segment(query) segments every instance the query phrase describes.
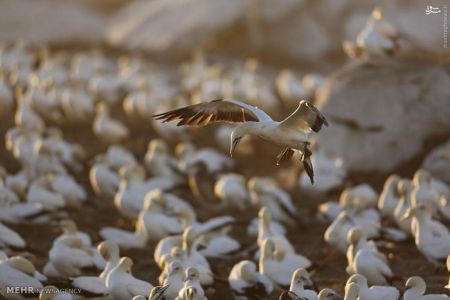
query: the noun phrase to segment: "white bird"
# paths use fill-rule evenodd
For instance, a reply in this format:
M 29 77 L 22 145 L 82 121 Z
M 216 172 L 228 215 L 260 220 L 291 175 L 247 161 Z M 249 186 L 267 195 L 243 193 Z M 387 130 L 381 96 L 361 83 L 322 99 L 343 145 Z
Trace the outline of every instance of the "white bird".
M 144 208 L 139 215 L 138 220 L 141 224 L 142 228 L 146 234 L 149 239 L 155 240 L 159 240 L 167 236 L 181 233 L 183 229 L 181 222 L 179 219 L 166 213 L 160 203 L 158 203 L 158 199 L 153 197 L 152 193 L 148 194 L 145 199 Z
M 128 137 L 129 133 L 128 128 L 124 124 L 117 120 L 110 117 L 109 108 L 103 103 L 101 102 L 96 105 L 96 115 L 94 119 L 93 126 L 93 131 L 97 137 L 104 141 L 108 143 L 116 143 L 121 141 Z
M 68 237 L 74 237 L 78 238 L 82 241 L 84 246 L 89 247 L 93 244 L 92 243 L 90 236 L 86 233 L 79 231 L 77 226 L 75 222 L 71 220 L 67 219 L 60 221 L 60 224 L 63 230 L 63 234 L 59 236 L 55 239 L 55 241 L 64 239 Z
M 18 105 L 14 116 L 15 124 L 18 126 L 31 129 L 39 132 L 43 132 L 45 128 L 45 124 L 41 117 L 30 107 L 29 103 L 25 101 L 24 97 L 20 88 L 16 88 L 16 99 L 17 97 Z
M 180 172 L 178 169 L 178 163 L 177 159 L 170 155 L 167 144 L 162 140 L 158 139 L 154 139 L 149 142 L 147 151 L 144 158 L 145 167 L 151 176 L 164 177 L 171 178 L 175 180 L 180 178 Z
M 373 240 L 368 241 L 366 236 L 363 230 L 358 226 L 353 226 L 349 231 L 347 235 L 348 244 L 349 244 L 346 255 L 347 257 L 348 266 L 351 266 L 358 251 L 364 249 L 373 251 L 378 252 L 377 247 Z
M 25 166 L 23 169 L 15 174 L 6 174 L 5 170 L 0 171 L 0 177 L 4 183 L 4 185 L 16 193 L 20 198 L 25 199 L 27 190 L 31 182 L 34 177 L 35 173 L 31 166 Z
M 352 274 L 360 274 L 366 276 L 368 281 L 372 284 L 387 285 L 387 278 L 391 278 L 393 276 L 392 272 L 387 263 L 385 257 L 381 254 L 372 250 L 366 249 L 359 249 L 356 253 L 351 266 Z
M 296 214 L 296 208 L 292 203 L 291 196 L 277 185 L 277 184 L 273 179 L 264 177 L 252 177 L 248 182 L 248 188 L 250 192 L 250 199 L 252 204 L 259 207 L 267 207 L 274 219 L 281 222 L 284 222 L 291 225 L 295 225 L 298 218 Z
M 105 267 L 99 276 L 81 276 L 74 278 L 72 282 L 73 286 L 77 287 L 89 292 L 97 294 L 107 294 L 106 279 L 111 270 L 117 266 L 120 260 L 119 247 L 114 242 L 110 241 L 103 241 L 97 246 L 97 250 L 106 262 Z
M 288 291 L 284 291 L 280 296 L 280 300 L 285 300 L 294 298 L 295 299 L 317 300 L 318 295 L 314 290 L 306 289 L 305 288 L 306 285 L 313 285 L 308 272 L 301 268 L 295 270 L 292 275 L 290 286 Z
M 346 188 L 341 194 L 340 198 L 340 202 L 355 207 L 359 209 L 366 209 L 375 207 L 378 199 L 378 195 L 370 185 L 364 183 L 350 188 Z
M 415 243 L 418 249 L 427 259 L 429 261 L 436 265 L 439 265 L 439 261 L 445 260 L 450 253 L 450 234 L 447 228 L 442 225 L 438 227 L 442 228 L 438 234 L 433 233 L 433 228 L 431 224 L 431 217 L 426 214 L 425 207 L 419 206 L 418 207 L 410 208 L 404 218 L 412 217 L 416 221 L 413 232 L 415 239 Z
M 28 259 L 18 256 L 17 257 L 13 257 L 0 261 L 0 294 L 6 299 L 23 299 L 18 295 L 8 293 L 7 287 L 20 287 L 31 288 L 35 290 L 41 289 L 43 286 L 41 282 L 47 279 L 44 277 L 39 277 L 40 279 L 36 278 L 36 274 L 42 275 L 36 271 L 35 267 Z
M 138 279 L 133 276 L 131 272 L 131 269 L 133 265 L 131 258 L 126 257 L 122 257 L 119 262 L 117 266 L 113 268 L 107 276 L 106 281 L 106 285 L 109 293 L 114 300 L 130 299 L 137 295 L 149 295 L 153 287 L 150 283 Z
M 358 298 L 359 296 L 359 285 L 354 282 L 350 283 L 345 285 L 345 291 L 344 300 L 360 300 L 363 298 Z
M 413 180 L 412 202 L 412 206 L 417 206 L 424 205 L 432 209 L 433 213 L 439 209 L 440 193 L 434 189 L 431 183 L 432 179 L 431 175 L 425 170 L 420 169 L 415 172 Z
M 234 164 L 232 160 L 214 149 L 210 148 L 203 148 L 196 150 L 192 144 L 182 143 L 177 146 L 177 150 L 180 161 L 179 166 L 184 172 L 188 172 L 190 170 L 195 166 L 199 164 L 204 164 L 208 173 L 213 173 L 211 174 L 222 172 L 225 170 L 232 168 Z
M 386 180 L 384 184 L 383 189 L 378 199 L 377 206 L 382 216 L 387 217 L 392 220 L 394 220 L 394 211 L 400 200 L 400 195 L 397 187 L 399 182 L 401 178 L 397 175 L 394 174 L 389 176 Z
M 82 240 L 75 236 L 73 237 L 67 237 L 55 240 L 49 254 L 49 260 L 44 269 L 44 274 L 50 277 L 68 277 L 79 276 L 81 273 L 83 268 L 94 267 L 101 268 L 103 263 L 99 262 L 98 258 L 92 250 L 85 247 Z
M 354 283 L 358 284 L 358 289 L 359 299 L 370 300 L 399 300 L 400 294 L 397 288 L 389 286 L 371 286 L 369 289 L 367 279 L 363 276 L 359 274 L 353 274 L 347 281 L 347 285 Z
M 191 266 L 196 268 L 199 273 L 200 282 L 205 285 L 210 285 L 214 283 L 214 279 L 213 274 L 211 270 L 210 265 L 205 256 L 201 253 L 198 250 L 199 245 L 203 243 L 201 239 L 197 238 L 197 234 L 192 227 L 187 227 L 183 233 L 182 248 L 185 253 L 184 266 L 189 267 Z
M 217 198 L 225 205 L 229 207 L 237 208 L 242 211 L 246 209 L 249 199 L 249 194 L 246 187 L 245 179 L 242 175 L 233 173 L 229 173 L 221 175 L 214 185 L 214 192 Z
M 175 300 L 207 300 L 203 289 L 200 283 L 199 275 L 199 271 L 194 267 L 189 267 L 186 271 L 185 279 L 185 283 L 183 287 L 179 292 Z
M 397 31 L 392 24 L 385 20 L 383 13 L 380 8 L 376 7 L 373 11 L 364 28 L 358 35 L 355 43 L 347 42 L 344 43 L 344 49 L 350 57 L 383 58 L 393 54 L 398 48 L 398 44 L 397 40 L 399 36 Z
M 70 118 L 76 121 L 87 121 L 92 119 L 94 115 L 95 111 L 95 103 L 93 97 L 89 94 L 80 86 L 74 85 L 76 86 L 70 87 L 65 89 L 62 94 L 61 105 L 63 112 Z
M 17 194 L 9 188 L 1 183 L 0 184 L 0 203 L 1 205 L 6 207 L 11 205 L 20 203 L 20 200 Z
M 24 248 L 26 245 L 26 241 L 17 233 L 8 227 L 0 223 L 0 247 L 10 246 L 18 248 Z
M 83 187 L 75 181 L 75 180 L 71 175 L 63 174 L 50 174 L 46 176 L 48 176 L 51 183 L 51 187 L 54 192 L 59 194 L 63 196 L 65 201 L 66 206 L 71 207 L 80 207 L 87 199 L 87 195 Z
M 115 171 L 119 171 L 121 168 L 136 165 L 137 163 L 136 159 L 131 151 L 122 146 L 118 145 L 112 145 L 108 147 L 108 149 L 105 154 L 105 158 L 108 163 Z
M 450 297 L 444 294 L 429 294 L 425 295 L 426 289 L 426 284 L 423 278 L 419 276 L 413 276 L 408 279 L 405 284 L 406 290 L 403 295 L 403 300 L 450 300 Z
M 184 269 L 181 263 L 177 261 L 173 261 L 168 265 L 168 269 L 167 276 L 164 281 L 163 285 L 168 287 L 164 294 L 167 299 L 174 299 L 177 297 L 178 293 L 184 285 Z
M 346 211 L 342 211 L 333 222 L 329 225 L 324 234 L 324 240 L 334 248 L 340 252 L 345 253 L 347 249 L 348 244 L 347 243 L 347 235 L 349 231 L 352 227 L 356 225 L 353 220 Z
M 259 268 L 260 272 L 270 278 L 276 284 L 284 286 L 288 286 L 291 281 L 291 276 L 294 271 L 299 268 L 308 268 L 312 263 L 305 257 L 293 254 L 288 254 L 279 247 L 270 239 L 267 239 L 263 241 L 261 248 L 261 252 L 259 260 Z
M 303 99 L 298 107 L 291 115 L 281 122 L 274 121 L 262 110 L 242 102 L 231 99 L 223 99 L 194 105 L 181 108 L 153 116 L 157 119 L 166 122 L 180 119 L 177 125 L 187 125 L 200 126 L 209 124 L 209 123 L 222 121 L 236 123 L 242 123 L 231 133 L 231 143 L 230 154 L 232 154 L 242 138 L 247 134 L 256 135 L 273 143 L 285 147 L 278 157 L 277 163 L 290 159 L 296 150 L 302 152 L 301 160 L 313 183 L 313 169 L 309 158 L 312 154 L 308 148 L 309 143 L 308 138 L 311 131 L 319 132 L 323 124 L 328 125 L 324 116 L 311 104 Z
M 39 133 L 31 129 L 21 128 L 19 127 L 18 129 L 14 128 L 9 130 L 8 131 L 5 136 L 5 144 L 8 150 L 12 151 L 14 157 L 18 160 L 25 166 L 29 167 L 35 164 L 36 155 L 35 148 L 37 144 L 41 141 L 41 137 Z
M 270 232 L 277 235 L 286 235 L 287 231 L 285 227 L 280 223 L 272 220 L 271 224 L 270 225 Z M 257 217 L 251 221 L 247 228 L 247 233 L 251 236 L 256 236 L 258 235 L 259 227 L 259 218 Z
M 329 201 L 319 205 L 317 209 L 317 219 L 323 222 L 330 222 L 336 219 L 339 214 L 342 210 L 341 206 L 335 201 Z
M 257 241 L 259 247 L 261 247 L 264 240 L 269 238 L 276 243 L 277 246 L 282 248 L 289 253 L 295 253 L 295 249 L 285 236 L 276 232 L 272 232 L 271 229 L 272 215 L 267 207 L 262 207 L 258 213 L 259 220 L 259 224 Z
M 36 203 L 40 204 L 47 210 L 51 210 L 51 211 L 59 209 L 65 207 L 66 203 L 63 196 L 53 191 L 51 185 L 52 184 L 50 178 L 46 176 L 41 176 L 33 181 L 30 186 L 28 190 L 27 197 L 27 201 L 30 203 Z
M 130 219 L 136 218 L 142 210 L 144 206 L 144 202 L 149 192 L 156 190 L 167 190 L 173 188 L 176 184 L 172 179 L 164 177 L 154 177 L 147 180 L 145 178 L 145 171 L 141 166 L 136 165 L 120 168 L 119 174 L 122 178 L 119 189 L 114 198 L 114 203 L 116 207 L 123 216 Z
M 269 278 L 262 274 L 258 272 L 257 267 L 252 261 L 244 260 L 234 265 L 228 277 L 228 281 L 233 292 L 234 297 L 238 300 L 242 300 L 266 297 L 271 294 L 273 290 L 273 286 L 272 282 Z
M 111 198 L 115 195 L 119 188 L 120 182 L 120 178 L 116 172 L 112 168 L 107 159 L 104 155 L 96 157 L 94 165 L 91 168 L 89 172 L 89 177 L 91 185 L 95 193 L 98 195 L 104 196 L 106 198 Z

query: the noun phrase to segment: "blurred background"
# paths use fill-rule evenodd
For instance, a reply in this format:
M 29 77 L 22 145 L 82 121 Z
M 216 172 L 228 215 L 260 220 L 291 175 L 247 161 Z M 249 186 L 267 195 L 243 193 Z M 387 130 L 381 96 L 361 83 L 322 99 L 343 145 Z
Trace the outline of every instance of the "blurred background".
M 4 141 L 0 149 L 0 163 L 6 170 L 0 177 L 15 173 L 28 178 L 18 196 L 23 203 L 29 198 L 32 183 L 53 193 L 46 178 L 49 173 L 69 175 L 85 192 L 82 204 L 47 209 L 49 217 L 33 223 L 28 219 L 10 226 L 26 239 L 35 264 L 41 269 L 48 263 L 48 252 L 61 228 L 52 221 L 71 218 L 98 243 L 104 238 L 99 232 L 106 226 L 115 226 L 133 233 L 138 210 L 130 219 L 120 206 L 119 182 L 153 180 L 160 175 L 145 157 L 159 161 L 159 155 L 182 166 L 182 188 L 170 181 L 166 188 L 189 202 L 202 222 L 218 214 L 196 198 L 203 197 L 191 184 L 206 182 L 206 189 L 214 200 L 213 182 L 228 171 L 244 176 L 242 186 L 246 189 L 248 179 L 254 176 L 270 177 L 293 201 L 295 212 L 308 228 L 290 227 L 287 235 L 294 245 L 313 261 L 322 263 L 314 272 L 314 278 L 321 288 L 329 286 L 341 291 L 347 275 L 345 257 L 323 241 L 324 232 L 345 205 L 336 201 L 343 189 L 363 184 L 370 194 L 370 209 L 374 210 L 387 177 L 394 173 L 411 179 L 419 168 L 427 170 L 450 195 L 450 112 L 450 54 L 448 46 L 448 0 L 388 0 L 382 1 L 354 0 L 131 0 L 1 0 L 0 5 L 0 132 Z M 311 185 L 298 160 L 276 168 L 275 158 L 280 149 L 256 138 L 245 138 L 232 160 L 228 157 L 230 126 L 217 124 L 197 129 L 178 127 L 153 120 L 152 115 L 177 107 L 227 97 L 243 100 L 262 108 L 277 120 L 281 120 L 296 108 L 300 99 L 311 100 L 323 113 L 331 124 L 313 136 L 313 159 L 316 183 Z M 400 244 L 382 241 L 382 246 L 395 273 L 405 278 L 418 274 L 424 277 L 432 291 L 444 292 L 442 282 L 449 278 L 445 270 L 436 271 L 417 250 L 411 238 Z M 159 273 L 155 263 L 148 260 L 155 247 L 155 243 L 121 253 L 135 259 L 134 275 L 154 283 Z M 259 207 L 253 207 L 241 215 L 231 234 L 245 246 L 253 245 L 256 238 L 241 237 Z M 99 166 L 108 168 L 114 181 L 112 191 L 98 191 L 95 172 Z M 211 259 L 212 269 L 225 279 L 237 258 Z M 183 153 L 203 162 L 211 158 L 217 169 L 206 171 L 191 167 Z M 336 207 L 336 214 L 324 221 L 314 217 L 326 207 Z M 228 285 L 221 282 L 216 287 L 221 298 L 231 297 Z M 50 282 L 61 286 L 71 286 L 67 276 Z M 382 216 L 384 224 L 395 224 L 395 218 Z M 449 213 L 450 201 L 438 203 Z M 223 211 L 236 217 L 236 211 L 228 207 Z M 143 205 L 143 192 L 139 190 L 138 202 Z M 179 142 L 192 142 L 182 147 L 175 148 Z M 397 281 L 396 287 L 404 286 L 404 281 Z M 49 239 L 40 240 L 44 231 Z M 379 237 L 379 225 L 374 236 Z
M 30 45 L 58 47 L 101 47 L 151 56 L 153 62 L 173 64 L 188 59 L 196 52 L 208 57 L 208 64 L 221 63 L 214 76 L 225 76 L 238 66 L 267 78 L 264 87 L 273 99 L 259 101 L 277 102 L 275 78 L 280 70 L 287 69 L 298 79 L 309 73 L 321 75 L 322 79 L 329 78 L 329 84 L 318 91 L 317 102 L 332 121 L 341 121 L 318 137 L 329 155 L 343 158 L 350 168 L 359 171 L 387 171 L 415 157 L 424 150 L 444 141 L 449 132 L 449 103 L 448 48 L 444 47 L 445 25 L 444 8 L 448 1 L 325 1 L 286 0 L 275 3 L 269 0 L 245 0 L 213 1 L 209 0 L 137 1 L 103 0 L 59 1 L 42 0 L 32 1 L 5 0 L 0 3 L 0 41 L 7 43 L 22 41 Z M 385 17 L 397 30 L 401 47 L 395 50 L 397 58 L 367 69 L 365 64 L 354 68 L 353 62 L 343 50 L 342 42 L 354 40 L 363 29 L 375 6 L 381 7 Z M 428 5 L 440 9 L 440 13 L 426 13 Z M 220 95 L 204 95 L 202 102 L 212 97 L 225 96 Z M 433 142 L 424 142 L 432 136 Z M 345 69 L 350 64 L 351 70 Z

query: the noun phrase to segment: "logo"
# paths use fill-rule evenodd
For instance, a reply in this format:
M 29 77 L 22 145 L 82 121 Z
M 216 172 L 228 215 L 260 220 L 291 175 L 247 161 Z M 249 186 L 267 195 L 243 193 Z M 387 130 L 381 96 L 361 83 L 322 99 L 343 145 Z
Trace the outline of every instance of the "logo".
M 441 12 L 440 8 L 431 6 L 432 5 L 427 5 L 425 11 L 426 15 L 433 14 L 437 14 Z

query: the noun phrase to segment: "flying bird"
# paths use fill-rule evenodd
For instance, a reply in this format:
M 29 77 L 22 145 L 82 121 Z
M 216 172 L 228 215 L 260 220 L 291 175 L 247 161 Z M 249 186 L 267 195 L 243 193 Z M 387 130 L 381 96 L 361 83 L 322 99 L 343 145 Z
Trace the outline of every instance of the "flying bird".
M 295 151 L 301 152 L 300 159 L 313 185 L 314 177 L 313 167 L 310 158 L 312 153 L 308 146 L 310 145 L 308 138 L 311 131 L 317 132 L 321 130 L 322 125 L 328 126 L 328 122 L 319 110 L 309 102 L 305 100 L 301 100 L 296 110 L 281 122 L 275 121 L 265 112 L 258 108 L 237 100 L 231 99 L 220 99 L 208 102 L 191 105 L 152 116 L 157 120 L 162 120 L 163 123 L 178 120 L 177 126 L 187 125 L 190 126 L 203 126 L 217 122 L 240 123 L 231 133 L 231 144 L 230 155 L 232 155 L 242 138 L 246 135 L 255 135 L 263 139 L 283 147 L 283 149 L 277 157 L 277 165 L 290 159 L 294 155 Z

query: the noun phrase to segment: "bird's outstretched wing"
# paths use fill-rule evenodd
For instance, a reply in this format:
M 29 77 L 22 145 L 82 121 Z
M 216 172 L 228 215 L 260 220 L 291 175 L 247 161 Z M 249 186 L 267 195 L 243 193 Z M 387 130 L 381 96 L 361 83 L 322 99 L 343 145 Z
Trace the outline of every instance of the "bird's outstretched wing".
M 195 126 L 204 126 L 210 123 L 217 122 L 242 123 L 242 122 L 253 121 L 259 122 L 260 121 L 272 120 L 263 110 L 245 103 L 232 99 L 221 99 L 180 108 L 163 113 L 157 114 L 153 116 L 156 120 L 163 120 L 163 122 L 168 122 L 176 120 L 180 120 L 177 125 L 178 126 L 186 125 Z
M 312 104 L 305 100 L 302 100 L 296 110 L 289 116 L 281 122 L 279 126 L 292 128 L 296 127 L 305 132 L 308 132 L 312 129 L 315 133 L 321 130 L 322 125 L 328 126 L 328 122 L 319 110 Z

